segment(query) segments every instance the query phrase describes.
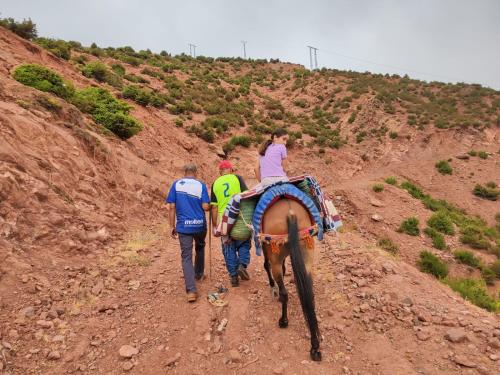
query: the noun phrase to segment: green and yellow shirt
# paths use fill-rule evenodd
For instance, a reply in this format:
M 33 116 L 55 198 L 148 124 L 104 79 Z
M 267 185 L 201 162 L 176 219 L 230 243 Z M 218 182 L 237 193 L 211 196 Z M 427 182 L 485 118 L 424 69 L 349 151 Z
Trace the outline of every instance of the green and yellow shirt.
M 218 216 L 221 217 L 225 210 L 228 203 L 233 195 L 240 193 L 248 189 L 242 177 L 238 175 L 232 174 L 226 174 L 217 178 L 213 184 L 211 188 L 211 204 L 218 207 Z

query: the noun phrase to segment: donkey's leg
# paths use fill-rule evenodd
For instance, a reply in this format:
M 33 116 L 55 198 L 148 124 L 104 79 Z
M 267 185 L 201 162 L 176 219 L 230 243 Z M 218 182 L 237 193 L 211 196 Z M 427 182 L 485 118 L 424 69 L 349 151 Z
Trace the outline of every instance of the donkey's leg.
M 313 257 L 314 249 L 307 249 L 306 243 L 301 243 L 301 250 L 304 261 L 304 263 L 306 270 L 307 278 L 312 282 L 312 277 Z M 321 361 L 321 353 L 319 349 L 320 345 L 319 340 L 319 330 L 317 329 L 311 331 L 311 348 L 310 352 L 311 358 L 315 361 Z M 315 311 L 313 309 L 312 314 L 317 327 L 317 322 L 316 315 Z
M 285 287 L 283 277 L 282 268 L 283 262 L 286 256 L 284 247 L 280 247 L 280 251 L 279 255 L 272 254 L 271 259 L 271 263 L 272 273 L 273 277 L 277 284 L 279 289 L 279 299 L 282 304 L 282 315 L 279 321 L 279 328 L 286 328 L 288 325 L 287 311 L 288 297 L 288 293 Z
M 267 274 L 269 280 L 269 284 L 272 289 L 275 285 L 275 282 L 272 277 L 271 275 L 271 271 L 268 253 L 269 249 L 267 246 L 268 245 L 263 245 L 264 263 L 264 267 Z
M 279 296 L 279 289 L 276 283 L 271 274 L 271 265 L 269 257 L 270 248 L 266 245 L 263 245 L 264 261 L 264 267 L 268 276 L 271 294 L 271 298 L 275 300 L 278 300 Z

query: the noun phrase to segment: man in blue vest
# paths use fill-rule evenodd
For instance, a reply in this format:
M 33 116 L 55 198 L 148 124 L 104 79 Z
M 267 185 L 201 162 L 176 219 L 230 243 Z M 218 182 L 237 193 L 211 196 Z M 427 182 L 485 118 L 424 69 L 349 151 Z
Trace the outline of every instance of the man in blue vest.
M 205 240 L 207 229 L 207 225 L 204 211 L 208 211 L 210 202 L 206 185 L 197 179 L 196 180 L 197 168 L 195 164 L 189 163 L 184 168 L 184 177 L 174 182 L 165 201 L 169 204 L 169 219 L 171 230 L 171 234 L 173 238 L 179 238 L 181 250 L 182 266 L 188 302 L 195 302 L 198 296 L 197 292 L 195 279 L 200 281 L 204 276 L 204 262 Z M 195 244 L 195 259 L 194 266 L 192 260 L 193 240 Z

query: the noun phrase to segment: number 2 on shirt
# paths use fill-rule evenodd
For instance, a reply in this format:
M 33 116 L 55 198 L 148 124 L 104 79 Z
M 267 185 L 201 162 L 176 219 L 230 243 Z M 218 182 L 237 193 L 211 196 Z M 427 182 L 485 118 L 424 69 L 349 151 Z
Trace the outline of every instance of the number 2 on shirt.
M 228 190 L 229 192 L 229 183 L 223 183 L 223 185 L 225 188 L 223 192 L 225 198 L 226 196 L 226 198 L 229 197 Z

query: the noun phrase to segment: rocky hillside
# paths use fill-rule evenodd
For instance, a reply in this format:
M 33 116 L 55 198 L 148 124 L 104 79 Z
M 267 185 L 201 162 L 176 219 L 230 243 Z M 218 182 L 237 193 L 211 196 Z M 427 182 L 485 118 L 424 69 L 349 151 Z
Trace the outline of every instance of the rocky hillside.
M 401 77 L 326 70 L 311 72 L 300 66 L 273 61 L 177 56 L 123 48 L 82 47 L 79 43 L 37 38 L 30 42 L 0 27 L 0 374 L 124 373 L 252 373 L 264 367 L 268 373 L 402 373 L 495 373 L 498 369 L 499 330 L 500 214 L 498 203 L 500 176 L 500 93 L 477 85 L 428 83 Z M 216 161 L 228 156 L 252 185 L 257 145 L 277 126 L 288 130 L 292 174 L 307 172 L 316 175 L 341 210 L 345 223 L 344 232 L 317 247 L 316 286 L 325 361 L 319 365 L 308 363 L 304 323 L 290 282 L 293 323 L 287 331 L 279 331 L 275 321 L 280 308 L 268 297 L 259 259 L 252 261 L 252 282 L 228 294 L 229 306 L 217 309 L 202 300 L 193 308 L 184 304 L 176 243 L 166 239 L 164 194 L 184 163 L 191 160 L 199 165 L 202 178 L 209 183 L 216 175 Z M 214 278 L 201 286 L 204 294 L 219 283 L 227 285 L 217 244 L 213 244 Z M 131 354 L 119 356 L 120 347 L 131 344 Z M 227 331 L 216 331 L 222 320 L 228 319 Z M 194 333 L 197 345 L 187 339 Z M 279 355 L 269 356 L 269 348 Z

